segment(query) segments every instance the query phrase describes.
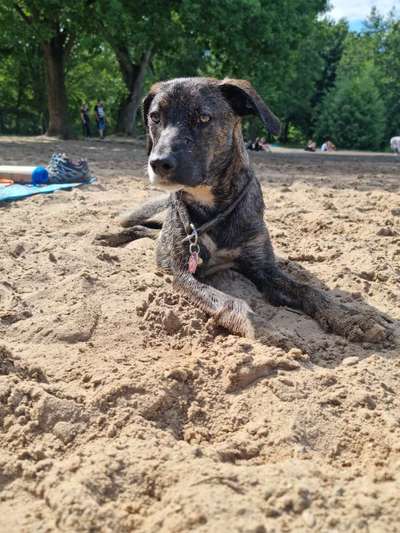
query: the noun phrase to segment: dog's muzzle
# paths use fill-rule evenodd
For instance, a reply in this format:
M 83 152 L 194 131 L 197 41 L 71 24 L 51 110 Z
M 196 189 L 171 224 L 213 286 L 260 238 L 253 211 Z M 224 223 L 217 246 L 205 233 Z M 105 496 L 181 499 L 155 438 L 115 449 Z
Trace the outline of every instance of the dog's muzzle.
M 162 178 L 166 178 L 171 175 L 176 171 L 177 165 L 177 161 L 174 155 L 171 153 L 163 156 L 157 155 L 151 156 L 149 160 L 149 164 L 153 172 Z

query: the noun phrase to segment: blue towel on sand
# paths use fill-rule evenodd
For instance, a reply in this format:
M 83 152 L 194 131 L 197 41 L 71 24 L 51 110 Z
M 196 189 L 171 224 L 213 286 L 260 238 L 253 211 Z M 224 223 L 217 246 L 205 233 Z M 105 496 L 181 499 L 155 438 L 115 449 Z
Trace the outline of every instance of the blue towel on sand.
M 18 200 L 37 194 L 46 193 L 51 193 L 58 190 L 66 190 L 85 184 L 92 183 L 96 180 L 94 178 L 88 181 L 79 183 L 60 183 L 41 186 L 16 184 L 5 186 L 0 186 L 0 202 Z

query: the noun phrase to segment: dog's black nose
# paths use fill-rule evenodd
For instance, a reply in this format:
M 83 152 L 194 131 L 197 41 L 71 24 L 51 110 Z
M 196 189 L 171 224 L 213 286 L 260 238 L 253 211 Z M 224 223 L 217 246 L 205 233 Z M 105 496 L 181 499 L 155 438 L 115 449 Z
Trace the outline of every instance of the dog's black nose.
M 152 158 L 149 161 L 152 168 L 155 173 L 160 176 L 165 176 L 173 172 L 176 168 L 176 158 L 171 154 L 166 156 L 160 156 Z

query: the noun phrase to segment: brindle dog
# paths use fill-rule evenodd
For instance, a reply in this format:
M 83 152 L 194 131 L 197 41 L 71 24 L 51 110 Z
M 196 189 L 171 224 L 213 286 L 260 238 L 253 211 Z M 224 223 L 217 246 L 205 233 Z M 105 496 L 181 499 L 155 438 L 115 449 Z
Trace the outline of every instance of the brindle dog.
M 148 133 L 148 170 L 151 183 L 175 191 L 167 198 L 153 202 L 122 217 L 121 224 L 129 228 L 116 235 L 103 236 L 102 240 L 114 245 L 143 236 L 157 237 L 158 229 L 143 225 L 146 219 L 167 207 L 167 213 L 157 245 L 157 266 L 172 273 L 175 287 L 228 330 L 246 336 L 253 336 L 259 324 L 257 318 L 245 301 L 229 296 L 204 282 L 206 277 L 222 269 L 236 269 L 252 281 L 271 303 L 300 309 L 315 319 L 325 329 L 358 341 L 382 341 L 390 332 L 380 318 L 362 314 L 331 299 L 327 293 L 293 280 L 278 267 L 264 219 L 264 201 L 260 185 L 251 168 L 241 132 L 241 117 L 248 115 L 258 115 L 268 130 L 274 134 L 279 132 L 279 122 L 248 81 L 228 79 L 222 81 L 208 78 L 182 78 L 160 83 L 153 86 L 143 102 L 143 114 Z M 202 226 L 210 222 L 208 229 Z

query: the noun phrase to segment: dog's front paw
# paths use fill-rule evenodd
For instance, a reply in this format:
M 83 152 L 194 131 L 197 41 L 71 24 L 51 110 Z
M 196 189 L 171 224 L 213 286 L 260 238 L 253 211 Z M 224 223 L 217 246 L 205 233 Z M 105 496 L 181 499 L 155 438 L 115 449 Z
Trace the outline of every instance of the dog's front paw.
M 254 337 L 254 329 L 251 318 L 254 314 L 253 312 L 246 302 L 237 298 L 229 298 L 224 304 L 220 310 L 213 316 L 216 323 L 222 326 L 231 332 L 246 337 Z
M 345 337 L 351 341 L 358 342 L 381 343 L 392 338 L 392 331 L 388 324 L 380 317 L 369 314 L 364 314 L 351 308 L 342 305 L 332 304 L 316 316 L 316 317 L 323 328 Z
M 124 229 L 117 229 L 113 231 L 96 234 L 94 241 L 95 243 L 103 246 L 118 247 L 138 239 L 148 237 L 154 239 L 158 236 L 158 230 L 157 230 L 143 226 L 138 225 Z
M 117 229 L 119 230 L 95 234 L 94 243 L 104 246 L 116 247 L 124 245 L 132 240 L 129 230 L 123 230 Z
M 289 334 L 284 335 L 278 331 L 272 331 L 269 322 L 264 318 L 253 312 L 244 300 L 231 298 L 214 318 L 218 324 L 226 328 L 231 332 L 256 341 L 269 346 L 275 346 L 287 349 L 295 347 L 303 348 L 297 339 L 293 339 Z

